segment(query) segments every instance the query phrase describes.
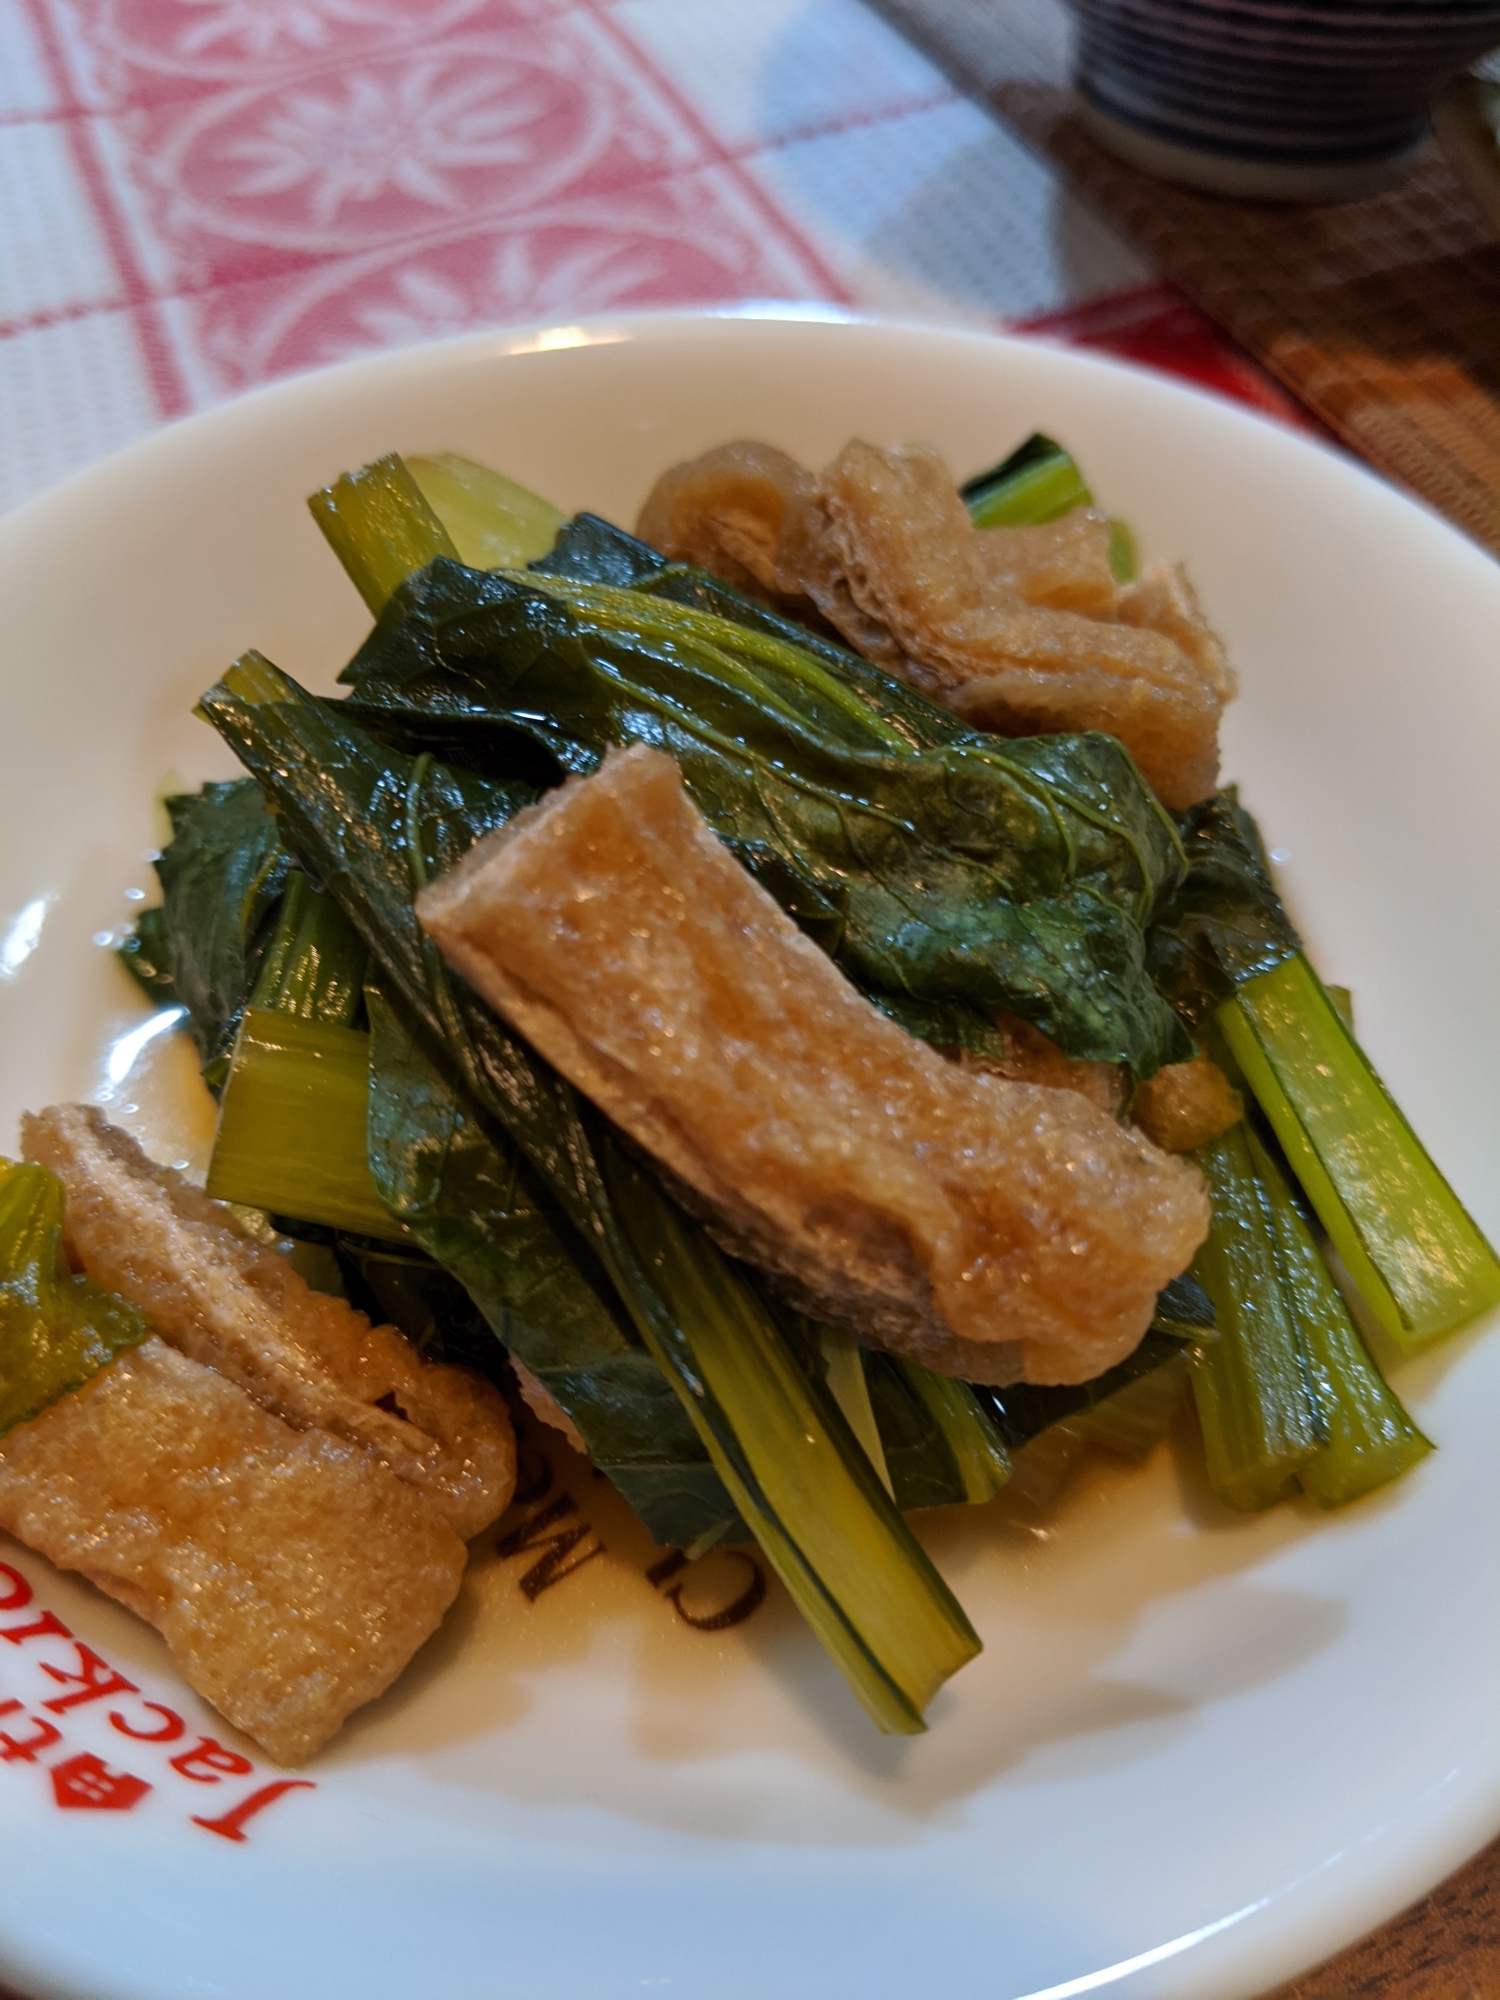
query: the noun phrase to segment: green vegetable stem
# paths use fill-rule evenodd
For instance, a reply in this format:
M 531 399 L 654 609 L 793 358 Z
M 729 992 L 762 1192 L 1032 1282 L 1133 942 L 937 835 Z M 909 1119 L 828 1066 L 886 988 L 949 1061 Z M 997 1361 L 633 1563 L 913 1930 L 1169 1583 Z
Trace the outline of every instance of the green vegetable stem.
M 390 596 L 403 579 L 440 554 L 457 559 L 457 550 L 448 532 L 399 454 L 391 454 L 348 474 L 308 498 L 309 510 L 372 614 L 378 617 Z
M 636 1251 L 673 1309 L 670 1322 L 644 1312 L 638 1319 L 642 1334 L 692 1415 L 726 1486 L 769 1560 L 878 1726 L 889 1733 L 917 1733 L 928 1702 L 944 1680 L 980 1651 L 980 1643 L 961 1609 L 914 1540 L 833 1398 L 803 1371 L 752 1288 L 634 1164 L 611 1146 L 605 1156 L 610 1191 Z
M 206 1186 L 209 1196 L 324 1226 L 382 1238 L 398 1238 L 404 1233 L 380 1199 L 366 1162 L 369 1036 L 324 1020 L 306 1019 L 277 1008 L 251 1007 L 245 1011 L 223 1097 Z
M 31 1420 L 65 1394 L 84 1385 L 125 1350 L 143 1341 L 151 1331 L 143 1315 L 127 1302 L 84 1277 L 69 1274 L 62 1255 L 63 1191 L 59 1178 L 43 1167 L 0 1160 L 0 1437 L 16 1425 Z
M 550 551 L 568 518 L 552 504 L 488 467 L 457 454 L 445 453 L 430 457 L 409 457 L 405 463 L 422 495 L 448 533 L 462 562 L 476 568 L 521 568 Z
M 1211 1484 L 1220 1498 L 1235 1509 L 1262 1509 L 1300 1487 L 1325 1507 L 1353 1500 L 1400 1475 L 1431 1449 L 1371 1360 L 1320 1254 L 1285 1173 L 1250 1121 L 1241 1121 L 1200 1154 L 1212 1193 L 1214 1222 L 1194 1268 L 1218 1310 L 1218 1339 L 1204 1346 L 1193 1363 L 1192 1379 Z
M 999 465 L 967 481 L 960 490 L 974 524 L 981 529 L 1046 524 L 1080 507 L 1094 506 L 1094 497 L 1075 461 L 1062 445 L 1042 433 L 1034 433 Z M 1117 583 L 1131 582 L 1138 568 L 1134 538 L 1124 521 L 1111 520 L 1110 564 Z
M 1305 957 L 1299 955 L 1240 986 L 1214 1018 L 1347 1270 L 1384 1329 L 1404 1347 L 1418 1347 L 1500 1303 L 1500 1262 L 1397 1108 Z

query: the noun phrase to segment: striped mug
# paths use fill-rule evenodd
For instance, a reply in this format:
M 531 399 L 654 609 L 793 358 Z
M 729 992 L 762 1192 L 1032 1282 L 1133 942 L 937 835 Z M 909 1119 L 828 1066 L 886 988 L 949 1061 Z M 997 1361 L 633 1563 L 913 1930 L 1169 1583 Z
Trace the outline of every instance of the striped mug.
M 1079 25 L 1075 78 L 1081 120 L 1102 144 L 1131 163 L 1173 181 L 1243 198 L 1315 201 L 1358 199 L 1397 179 L 1427 141 L 1430 102 L 1473 60 L 1500 42 L 1500 0 L 1069 0 Z

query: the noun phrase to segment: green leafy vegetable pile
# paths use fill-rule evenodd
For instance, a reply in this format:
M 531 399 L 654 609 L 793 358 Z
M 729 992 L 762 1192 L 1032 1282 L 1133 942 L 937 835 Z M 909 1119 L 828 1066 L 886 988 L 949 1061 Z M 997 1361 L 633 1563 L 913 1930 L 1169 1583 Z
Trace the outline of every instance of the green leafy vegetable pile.
M 314 698 L 256 654 L 237 663 L 200 706 L 251 775 L 174 802 L 161 909 L 144 913 L 125 955 L 147 991 L 182 1005 L 223 1114 L 209 1191 L 256 1204 L 333 1254 L 352 1298 L 426 1342 L 500 1372 L 511 1354 L 553 1398 L 658 1539 L 695 1550 L 752 1532 L 881 1726 L 913 1730 L 933 1689 L 978 1647 L 968 1623 L 901 1520 L 901 1509 L 988 1499 L 1005 1483 L 1012 1453 L 1063 1420 L 1135 1449 L 1168 1420 L 1188 1355 L 1215 1486 L 1234 1505 L 1265 1505 L 1299 1485 L 1329 1505 L 1393 1476 L 1429 1449 L 1371 1362 L 1320 1259 L 1291 1158 L 1330 1233 L 1356 1243 L 1370 1270 L 1404 1270 L 1397 1217 L 1382 1234 L 1337 1152 L 1336 1118 L 1308 1086 L 1309 1067 L 1372 1074 L 1331 1009 L 1298 1048 L 1285 1009 L 1303 961 L 1251 821 L 1231 791 L 1174 820 L 1116 740 L 1098 733 L 1008 741 L 976 732 L 899 681 L 589 515 L 571 521 L 467 460 L 390 461 L 343 478 L 313 508 L 378 620 L 333 702 Z M 697 806 L 749 871 L 876 1005 L 929 1042 L 999 1054 L 998 1008 L 1036 1024 L 1074 1058 L 1121 1062 L 1142 1080 L 1211 1033 L 1278 1124 L 1239 1126 L 1206 1157 L 1218 1218 L 1199 1267 L 1164 1293 L 1154 1327 L 1128 1363 L 1080 1389 L 969 1389 L 801 1321 L 682 1215 L 601 1118 L 443 966 L 412 914 L 420 887 L 566 774 L 592 772 L 612 746 L 645 741 L 672 753 Z M 1453 1253 L 1449 1278 L 1389 1307 L 1412 1338 L 1425 1338 L 1500 1294 L 1500 1269 L 1403 1125 L 1390 1141 Z M 1045 519 L 1088 497 L 1075 466 L 1048 440 L 1036 440 L 973 489 L 976 519 Z

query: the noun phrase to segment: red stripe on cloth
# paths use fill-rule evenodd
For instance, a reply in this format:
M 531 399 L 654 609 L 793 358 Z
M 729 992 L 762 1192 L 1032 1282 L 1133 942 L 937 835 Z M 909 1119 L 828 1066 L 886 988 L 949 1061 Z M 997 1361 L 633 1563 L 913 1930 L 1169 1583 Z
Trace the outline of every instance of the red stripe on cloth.
M 1162 282 L 1012 323 L 1010 331 L 1043 334 L 1141 363 L 1212 389 L 1299 427 L 1314 428 L 1309 417 L 1221 327 L 1170 285 Z
M 115 192 L 99 149 L 92 117 L 78 100 L 67 55 L 49 0 L 21 0 L 30 17 L 53 88 L 61 104 L 61 118 L 71 156 L 112 261 L 159 413 L 165 420 L 182 416 L 194 405 L 162 314 L 136 251 L 130 222 Z
M 851 293 L 834 274 L 810 239 L 775 205 L 743 163 L 742 157 L 721 143 L 691 103 L 642 46 L 620 24 L 604 0 L 582 0 L 585 9 L 601 29 L 671 107 L 712 158 L 732 175 L 738 187 L 767 223 L 808 266 L 829 301 L 846 305 L 853 303 Z

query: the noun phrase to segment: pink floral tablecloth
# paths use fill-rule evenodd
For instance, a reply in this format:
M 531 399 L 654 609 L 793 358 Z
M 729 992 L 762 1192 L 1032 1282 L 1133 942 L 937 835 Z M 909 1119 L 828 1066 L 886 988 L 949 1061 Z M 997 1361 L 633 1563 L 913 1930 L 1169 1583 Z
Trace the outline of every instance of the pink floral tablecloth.
M 271 378 L 370 350 L 480 326 L 646 307 L 751 299 L 828 300 L 880 314 L 983 325 L 1032 324 L 1177 368 L 1274 406 L 1277 394 L 1041 163 L 858 0 L 151 0 L 0 0 L 0 508 L 149 429 Z

